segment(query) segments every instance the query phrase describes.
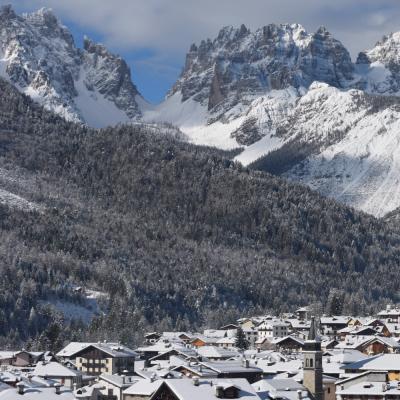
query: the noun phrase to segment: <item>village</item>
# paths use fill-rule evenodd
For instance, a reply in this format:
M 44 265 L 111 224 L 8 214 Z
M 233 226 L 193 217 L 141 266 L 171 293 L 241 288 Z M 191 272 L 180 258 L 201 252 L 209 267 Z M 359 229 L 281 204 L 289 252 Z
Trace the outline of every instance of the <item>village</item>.
M 400 399 L 400 308 L 388 306 L 386 309 L 371 317 L 325 316 L 315 320 L 307 307 L 300 308 L 295 313 L 278 316 L 262 316 L 243 318 L 231 324 L 199 333 L 181 332 L 153 332 L 145 335 L 142 346 L 132 350 L 120 343 L 104 341 L 95 343 L 71 342 L 55 354 L 45 349 L 41 352 L 0 350 L 0 399 L 45 399 L 120 400 L 181 400 L 240 399 L 244 400 L 285 399 L 347 400 L 352 399 Z

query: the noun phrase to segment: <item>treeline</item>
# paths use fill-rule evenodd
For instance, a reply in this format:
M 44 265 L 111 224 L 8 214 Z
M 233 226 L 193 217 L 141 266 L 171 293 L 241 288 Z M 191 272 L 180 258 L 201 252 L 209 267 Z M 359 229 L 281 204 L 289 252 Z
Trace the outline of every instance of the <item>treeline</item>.
M 46 343 L 53 348 L 72 338 L 93 339 L 118 339 L 131 344 L 138 343 L 146 330 L 191 329 L 219 325 L 249 313 L 289 311 L 300 305 L 311 304 L 317 309 L 325 309 L 331 289 L 340 289 L 343 312 L 358 314 L 375 311 L 387 302 L 396 300 L 400 275 L 400 236 L 396 228 L 389 228 L 384 222 L 342 206 L 307 189 L 262 172 L 252 171 L 229 160 L 223 152 L 214 149 L 198 147 L 142 126 L 122 126 L 97 131 L 69 123 L 45 111 L 1 80 L 0 117 L 0 167 L 3 171 L 20 170 L 34 178 L 36 189 L 23 193 L 27 199 L 42 207 L 29 211 L 3 205 L 0 209 L 0 273 L 2 277 L 0 335 L 5 343 L 28 342 L 35 349 Z M 68 322 L 60 314 L 42 306 L 42 300 L 59 298 L 78 303 L 85 301 L 80 294 L 71 294 L 70 284 L 78 284 L 105 292 L 109 299 L 106 314 L 95 319 L 86 330 L 79 321 Z

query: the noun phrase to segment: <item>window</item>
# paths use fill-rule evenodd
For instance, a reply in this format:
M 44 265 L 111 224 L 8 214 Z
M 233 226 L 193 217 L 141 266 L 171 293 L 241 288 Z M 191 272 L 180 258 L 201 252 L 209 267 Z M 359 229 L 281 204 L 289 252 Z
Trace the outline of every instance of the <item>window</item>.
M 327 388 L 327 393 L 330 394 L 330 387 Z
M 310 366 L 312 369 L 313 365 L 313 359 L 310 359 Z

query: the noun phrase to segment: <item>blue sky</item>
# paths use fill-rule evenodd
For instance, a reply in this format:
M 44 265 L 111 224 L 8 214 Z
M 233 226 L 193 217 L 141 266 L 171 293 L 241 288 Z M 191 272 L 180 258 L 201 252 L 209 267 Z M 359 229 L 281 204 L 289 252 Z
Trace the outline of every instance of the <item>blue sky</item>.
M 0 0 L 0 4 L 11 4 L 18 13 L 31 11 L 43 7 L 51 7 L 61 20 L 72 32 L 78 46 L 81 46 L 84 34 L 105 44 L 111 51 L 122 55 L 131 67 L 133 80 L 146 99 L 152 102 L 160 102 L 176 80 L 184 64 L 185 54 L 191 43 L 198 42 L 204 38 L 213 38 L 222 26 L 229 25 L 239 26 L 242 22 L 252 30 L 270 23 L 300 23 L 309 31 L 314 31 L 321 25 L 326 26 L 350 51 L 354 59 L 359 51 L 371 47 L 385 34 L 400 30 L 400 0 L 200 0 L 21 0 Z

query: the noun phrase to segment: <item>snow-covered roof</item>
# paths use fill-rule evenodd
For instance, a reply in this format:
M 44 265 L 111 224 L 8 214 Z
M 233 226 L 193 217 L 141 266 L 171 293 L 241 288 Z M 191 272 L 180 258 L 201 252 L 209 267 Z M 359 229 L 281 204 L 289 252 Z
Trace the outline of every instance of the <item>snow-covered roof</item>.
M 93 347 L 113 357 L 119 357 L 117 358 L 126 357 L 136 357 L 137 353 L 130 349 L 124 346 L 119 343 L 101 342 L 94 343 L 76 342 L 72 342 L 63 349 L 57 353 L 57 356 L 62 357 L 73 357 L 80 352 L 90 347 Z
M 219 347 L 211 346 L 203 346 L 197 349 L 197 351 L 200 356 L 207 358 L 225 358 L 225 359 L 238 356 L 240 354 L 236 351 L 231 349 L 227 349 Z
M 9 351 L 0 351 L 0 359 L 10 359 L 14 357 L 17 352 Z
M 39 362 L 36 366 L 32 373 L 34 375 L 45 377 L 72 377 L 70 378 L 77 377 L 78 373 L 56 362 L 48 362 L 50 363 Z
M 139 379 L 129 387 L 122 392 L 126 395 L 149 396 L 150 396 L 160 387 L 163 382 L 163 380 L 159 379 L 155 380 L 143 379 Z
M 99 380 L 102 381 L 102 380 L 112 384 L 117 387 L 121 388 L 125 387 L 129 387 L 131 385 L 136 381 L 137 377 L 135 376 L 127 376 L 112 374 L 106 374 L 104 373 L 99 376 Z
M 346 365 L 344 368 L 347 370 L 358 370 L 363 371 L 367 370 L 382 371 L 400 371 L 400 354 L 382 354 L 384 355 L 379 355 L 350 364 Z
M 272 343 L 278 345 L 287 340 L 292 340 L 299 344 L 300 346 L 304 345 L 304 341 L 294 336 L 289 335 L 282 338 L 278 338 L 272 341 Z
M 348 322 L 351 318 L 347 316 L 334 316 L 330 317 L 321 317 L 320 320 L 320 324 L 327 325 L 345 324 L 349 323 Z
M 299 392 L 301 395 L 301 399 L 309 399 L 308 392 L 306 388 L 302 385 L 297 382 L 292 378 L 275 378 L 273 379 L 262 380 L 253 384 L 252 385 L 262 400 L 270 399 L 272 398 L 276 399 L 297 400 L 299 399 Z
M 256 393 L 253 387 L 249 384 L 247 379 L 225 379 L 199 380 L 198 386 L 194 385 L 191 379 L 166 380 L 163 384 L 167 385 L 179 400 L 215 400 L 215 388 L 219 386 L 225 389 L 234 386 L 239 390 L 239 394 L 238 399 L 245 400 L 260 400 L 260 397 Z
M 391 381 L 387 383 L 381 382 L 369 381 L 367 382 L 360 382 L 353 385 L 347 388 L 341 389 L 339 384 L 336 388 L 336 395 L 341 396 L 370 396 L 371 398 L 374 396 L 389 396 L 388 398 L 392 398 L 390 396 L 394 396 L 398 397 L 400 393 L 399 381 Z
M 262 373 L 262 369 L 252 364 L 247 367 L 242 361 L 238 360 L 226 360 L 224 361 L 217 361 L 201 362 L 200 364 L 210 369 L 219 373 L 237 373 L 243 372 L 254 373 Z

